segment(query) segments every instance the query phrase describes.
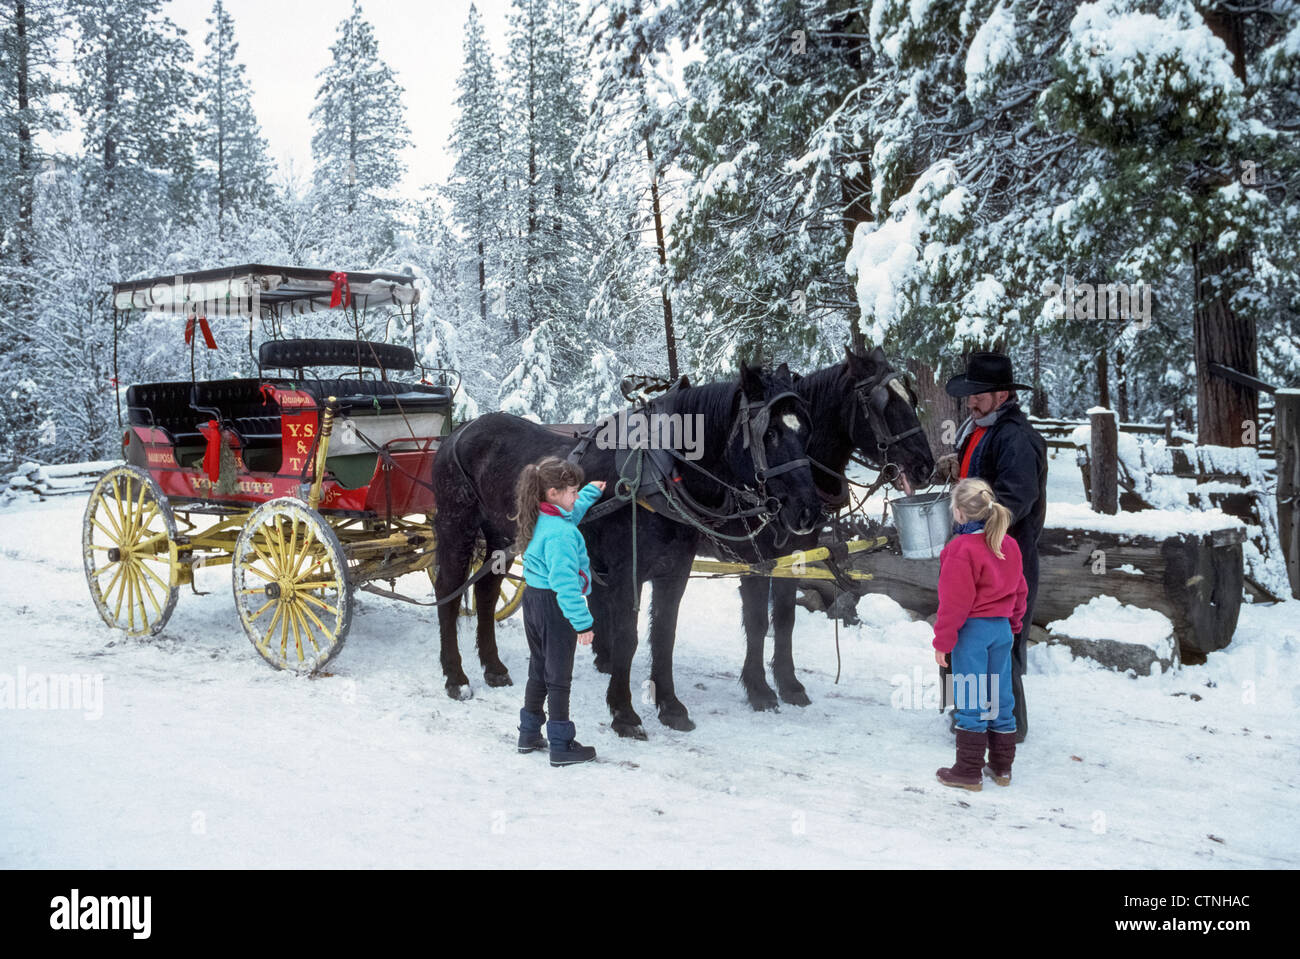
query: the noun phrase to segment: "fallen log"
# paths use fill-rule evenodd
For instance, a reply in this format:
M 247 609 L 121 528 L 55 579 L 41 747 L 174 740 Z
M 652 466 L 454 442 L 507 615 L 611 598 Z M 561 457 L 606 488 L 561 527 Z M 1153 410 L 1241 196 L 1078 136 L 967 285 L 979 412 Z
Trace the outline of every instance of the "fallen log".
M 1186 662 L 1201 662 L 1205 654 L 1228 646 L 1235 630 L 1242 600 L 1244 576 L 1242 552 L 1245 530 L 1234 526 L 1206 532 L 1192 532 L 1163 537 L 1067 528 L 1045 528 L 1039 545 L 1040 581 L 1032 622 L 1040 626 L 1069 617 L 1076 607 L 1097 596 L 1110 595 L 1126 604 L 1157 610 L 1173 622 L 1175 637 Z M 874 579 L 855 583 L 855 592 L 887 594 L 905 608 L 927 617 L 937 611 L 938 560 L 904 560 L 893 535 L 889 548 L 855 558 L 850 565 L 871 573 Z

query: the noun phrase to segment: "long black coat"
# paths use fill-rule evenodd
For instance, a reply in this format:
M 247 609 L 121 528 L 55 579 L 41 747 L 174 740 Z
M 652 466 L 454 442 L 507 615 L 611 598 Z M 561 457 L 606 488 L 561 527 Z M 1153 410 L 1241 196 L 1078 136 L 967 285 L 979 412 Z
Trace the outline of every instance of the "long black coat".
M 1038 541 L 1045 523 L 1047 460 L 1045 442 L 1015 401 L 1009 401 L 995 423 L 986 430 L 972 474 L 990 483 L 997 501 L 1012 511 L 1012 522 L 1009 532 L 1020 548 L 1028 591 L 1024 630 L 1028 632 L 1037 590 L 1039 573 Z M 963 460 L 972 437 L 968 435 L 959 451 L 959 462 Z

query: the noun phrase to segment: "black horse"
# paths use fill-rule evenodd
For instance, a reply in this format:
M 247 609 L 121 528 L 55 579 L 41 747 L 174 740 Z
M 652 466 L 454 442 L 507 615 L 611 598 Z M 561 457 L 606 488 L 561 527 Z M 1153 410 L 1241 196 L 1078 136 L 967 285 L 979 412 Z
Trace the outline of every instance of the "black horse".
M 876 468 L 896 467 L 899 483 L 905 475 L 915 487 L 927 484 L 935 466 L 931 451 L 918 419 L 915 396 L 878 347 L 865 356 L 846 349 L 845 360 L 798 379 L 794 389 L 806 400 L 814 428 L 806 449 L 809 457 L 840 477 L 814 466 L 814 478 L 832 509 L 847 496 L 841 477 L 855 448 Z M 810 701 L 802 684 L 796 679 L 792 655 L 792 632 L 795 616 L 796 579 L 744 577 L 740 583 L 747 654 L 740 678 L 754 710 L 776 709 L 778 699 L 766 681 L 763 660 L 770 596 L 774 643 L 773 671 L 782 701 L 805 707 Z M 750 542 L 725 544 L 745 562 L 755 562 L 818 547 L 818 532 L 802 535 L 767 529 Z M 701 548 L 713 555 L 728 559 L 726 551 L 705 539 Z M 723 530 L 736 532 L 730 525 Z
M 636 608 L 644 581 L 651 581 L 655 593 L 651 611 L 652 679 L 660 721 L 672 728 L 686 731 L 694 725 L 673 690 L 672 657 L 678 609 L 700 536 L 698 525 L 712 514 L 732 515 L 744 508 L 757 521 L 777 522 L 793 531 L 811 531 L 820 517 L 820 500 L 804 451 L 812 426 L 788 373 L 770 373 L 741 364 L 739 380 L 677 389 L 648 403 L 644 413 L 693 418 L 701 442 L 688 450 L 678 435 L 674 475 L 664 478 L 670 500 L 656 494 L 648 499 L 656 511 L 625 505 L 606 512 L 601 508 L 619 490 L 620 468 L 630 476 L 634 455 L 596 437 L 578 458 L 588 480 L 605 479 L 608 488 L 582 525 L 595 580 L 589 600 L 596 637 L 610 654 L 607 700 L 618 734 L 646 738 L 641 719 L 632 706 L 629 672 L 637 644 Z M 436 594 L 441 601 L 462 586 L 479 536 L 489 552 L 509 550 L 514 534 L 515 483 L 524 466 L 547 455 L 567 456 L 575 450 L 575 440 L 510 414 L 492 413 L 465 424 L 443 441 L 433 468 L 437 554 Z M 502 577 L 490 568 L 473 586 L 477 607 L 477 647 L 489 686 L 511 685 L 509 672 L 498 656 L 493 612 Z M 448 694 L 460 699 L 469 693 L 457 642 L 457 604 L 448 602 L 439 609 L 442 663 Z

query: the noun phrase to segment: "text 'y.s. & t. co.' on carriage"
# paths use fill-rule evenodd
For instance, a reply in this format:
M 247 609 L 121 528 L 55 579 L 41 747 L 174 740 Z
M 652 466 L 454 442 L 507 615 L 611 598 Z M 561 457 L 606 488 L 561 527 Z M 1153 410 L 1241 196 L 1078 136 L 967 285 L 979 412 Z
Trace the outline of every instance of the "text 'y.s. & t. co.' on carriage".
M 400 575 L 434 570 L 432 464 L 440 441 L 450 430 L 459 373 L 419 365 L 412 347 L 363 340 L 357 312 L 383 310 L 408 322 L 414 345 L 419 294 L 412 275 L 243 266 L 116 284 L 113 288 L 115 326 L 134 312 L 168 313 L 184 318 L 192 351 L 200 333 L 213 348 L 208 316 L 249 323 L 249 367 L 256 365 L 255 377 L 133 384 L 125 392 L 123 460 L 100 478 L 89 498 L 83 524 L 83 557 L 91 596 L 104 622 L 137 637 L 159 632 L 170 618 L 181 586 L 194 586 L 195 570 L 230 563 L 239 619 L 260 655 L 277 668 L 312 674 L 337 657 L 350 627 L 355 588 L 406 599 L 393 591 Z M 352 308 L 355 339 L 283 339 L 284 317 L 334 307 Z M 523 591 L 517 569 L 504 580 L 496 615 L 502 619 L 514 612 Z M 258 320 L 271 335 L 252 356 L 253 331 Z

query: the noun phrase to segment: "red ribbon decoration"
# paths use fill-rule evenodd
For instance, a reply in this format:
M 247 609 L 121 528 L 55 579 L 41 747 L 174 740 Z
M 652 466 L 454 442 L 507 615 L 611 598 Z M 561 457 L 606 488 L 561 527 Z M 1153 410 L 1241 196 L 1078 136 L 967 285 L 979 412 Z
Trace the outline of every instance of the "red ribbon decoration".
M 217 345 L 205 315 L 204 317 L 198 317 L 198 325 L 203 335 L 206 345 L 209 350 L 217 350 Z M 185 344 L 189 345 L 193 338 L 195 327 L 195 316 L 188 316 L 185 331 Z
M 206 447 L 203 460 L 203 468 L 209 479 L 214 484 L 220 480 L 220 466 L 222 443 L 222 433 L 219 422 L 215 420 L 210 420 L 205 424 L 201 424 L 197 427 L 206 440 Z
M 351 297 L 348 277 L 345 272 L 336 272 L 331 274 L 330 278 L 334 284 L 329 307 L 334 308 L 341 305 L 345 307 L 349 306 Z
M 272 403 L 275 398 L 275 387 L 269 383 L 263 383 L 259 388 L 259 392 L 263 399 L 263 404 Z

